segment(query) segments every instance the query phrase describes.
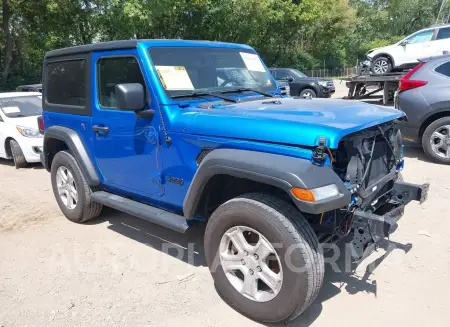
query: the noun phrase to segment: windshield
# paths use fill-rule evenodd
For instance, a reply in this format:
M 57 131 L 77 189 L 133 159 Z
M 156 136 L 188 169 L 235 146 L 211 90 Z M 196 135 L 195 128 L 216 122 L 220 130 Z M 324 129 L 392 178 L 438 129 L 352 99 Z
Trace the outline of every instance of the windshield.
M 6 117 L 11 118 L 23 117 L 36 116 L 42 114 L 42 98 L 39 96 L 24 96 L 20 97 L 0 98 L 0 109 Z
M 166 91 L 171 96 L 177 96 L 194 92 L 213 92 L 218 93 L 235 89 L 253 89 L 260 92 L 265 92 L 276 91 L 277 87 L 270 74 L 265 67 L 257 54 L 249 50 L 241 49 L 219 48 L 156 47 L 149 50 L 152 62 L 155 67 L 162 85 Z
M 307 76 L 299 71 L 295 69 L 292 69 L 291 71 L 293 75 L 294 75 L 299 78 L 306 78 Z

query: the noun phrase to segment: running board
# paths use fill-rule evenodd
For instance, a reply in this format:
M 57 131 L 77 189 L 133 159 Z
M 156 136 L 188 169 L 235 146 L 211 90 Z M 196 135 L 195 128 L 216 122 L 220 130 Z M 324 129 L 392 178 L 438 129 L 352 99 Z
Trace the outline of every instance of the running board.
M 103 191 L 93 192 L 92 197 L 91 197 L 93 201 L 115 209 L 137 217 L 162 226 L 184 234 L 189 227 L 185 218 L 182 216 L 145 204 Z

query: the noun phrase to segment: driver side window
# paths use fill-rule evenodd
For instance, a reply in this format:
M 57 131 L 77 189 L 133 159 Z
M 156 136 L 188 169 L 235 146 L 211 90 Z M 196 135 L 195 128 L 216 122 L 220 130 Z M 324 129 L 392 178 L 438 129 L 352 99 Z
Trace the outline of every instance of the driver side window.
M 287 71 L 282 70 L 278 70 L 277 72 L 276 70 L 276 79 L 279 80 L 287 81 L 291 76 L 289 72 Z
M 420 32 L 413 35 L 407 39 L 405 40 L 409 43 L 407 44 L 413 44 L 427 42 L 431 41 L 433 38 L 434 30 L 429 30 L 421 32 Z

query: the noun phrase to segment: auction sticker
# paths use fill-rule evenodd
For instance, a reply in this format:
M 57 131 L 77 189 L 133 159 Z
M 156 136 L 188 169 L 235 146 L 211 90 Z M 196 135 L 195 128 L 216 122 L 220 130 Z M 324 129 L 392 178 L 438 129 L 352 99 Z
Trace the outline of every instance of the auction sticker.
M 194 87 L 184 66 L 155 66 L 156 69 L 163 85 L 166 90 L 194 90 Z
M 266 71 L 258 55 L 250 53 L 240 52 L 240 54 L 245 64 L 247 69 L 251 71 L 265 72 Z

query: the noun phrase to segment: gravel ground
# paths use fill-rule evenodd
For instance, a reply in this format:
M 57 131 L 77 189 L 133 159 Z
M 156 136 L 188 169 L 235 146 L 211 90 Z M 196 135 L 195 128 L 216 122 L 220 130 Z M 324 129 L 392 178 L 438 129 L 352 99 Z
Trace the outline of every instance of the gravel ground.
M 53 197 L 49 174 L 38 165 L 27 169 L 16 170 L 9 161 L 0 160 L 0 326 L 64 327 L 69 326 L 259 326 L 228 307 L 217 295 L 204 259 L 202 243 L 202 228 L 198 228 L 185 235 L 177 234 L 133 217 L 107 209 L 100 219 L 85 225 L 72 224 L 62 216 Z M 371 256 L 353 273 L 336 273 L 327 268 L 324 285 L 316 301 L 305 313 L 289 326 L 380 326 L 447 326 L 450 319 L 450 304 L 447 297 L 450 292 L 450 247 L 449 243 L 450 211 L 447 201 L 450 195 L 450 166 L 440 166 L 428 162 L 421 151 L 408 148 L 404 176 L 406 181 L 417 183 L 431 182 L 429 200 L 422 205 L 415 203 L 409 205 L 398 229 L 391 239 L 396 248 L 392 251 L 379 250 Z M 364 273 L 371 262 L 377 267 L 371 274 Z

